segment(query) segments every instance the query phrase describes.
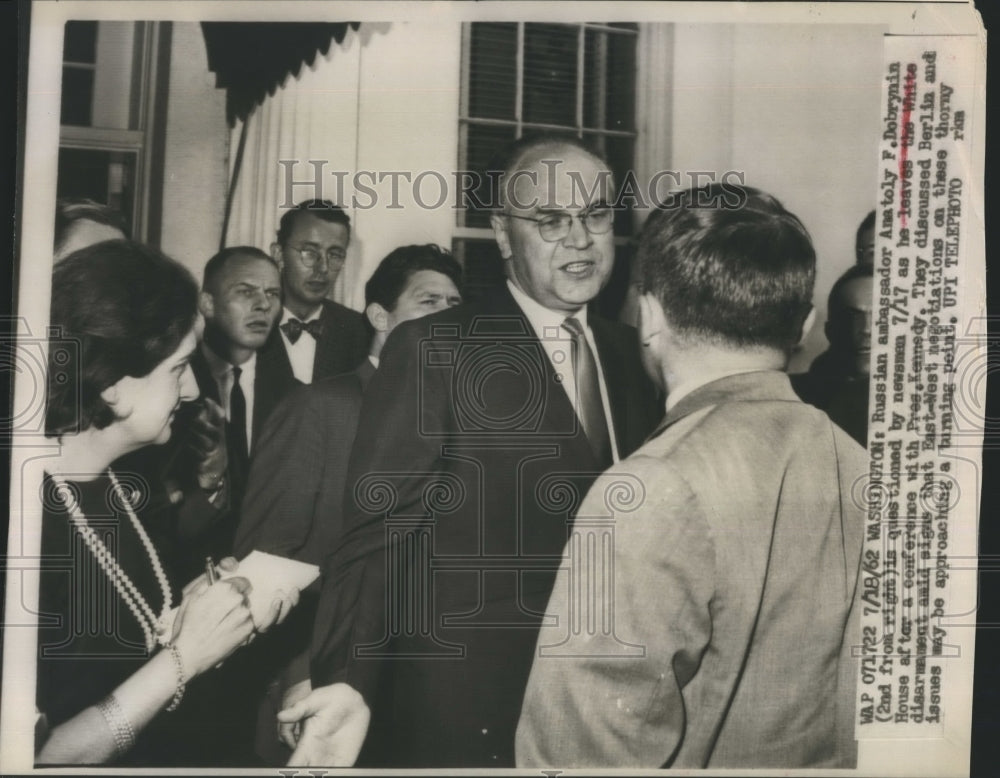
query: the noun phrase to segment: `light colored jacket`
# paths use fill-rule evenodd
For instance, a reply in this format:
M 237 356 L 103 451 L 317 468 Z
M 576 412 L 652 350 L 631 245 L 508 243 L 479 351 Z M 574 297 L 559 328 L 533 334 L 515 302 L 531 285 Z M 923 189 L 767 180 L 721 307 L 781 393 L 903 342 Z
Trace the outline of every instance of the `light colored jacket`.
M 856 666 L 849 656 L 857 619 L 853 610 L 864 529 L 864 509 L 853 500 L 869 467 L 866 452 L 821 412 L 797 400 L 784 373 L 763 371 L 727 377 L 703 386 L 681 400 L 645 445 L 595 482 L 581 508 L 547 611 L 550 623 L 541 632 L 517 731 L 516 764 L 526 767 L 851 767 L 857 757 L 852 727 Z

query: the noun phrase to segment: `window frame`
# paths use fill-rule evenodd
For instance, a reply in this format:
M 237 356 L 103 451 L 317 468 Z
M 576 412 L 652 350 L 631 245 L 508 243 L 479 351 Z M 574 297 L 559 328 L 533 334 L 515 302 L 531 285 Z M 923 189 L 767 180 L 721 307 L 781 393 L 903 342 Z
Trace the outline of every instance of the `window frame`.
M 158 99 L 163 91 L 168 63 L 161 55 L 169 52 L 169 22 L 134 21 L 136 27 L 129 111 L 131 129 L 60 124 L 59 149 L 116 152 L 135 155 L 134 189 L 131 206 L 131 238 L 144 242 L 155 242 L 158 238 L 158 226 L 151 217 L 154 188 L 162 185 L 162 150 L 155 141 L 162 139 L 165 116 Z M 63 67 L 78 67 L 85 64 L 63 59 Z M 96 72 L 97 67 L 95 63 L 88 66 Z
M 570 23 L 558 22 L 553 24 L 576 28 L 577 47 L 575 110 L 575 122 L 573 126 L 523 121 L 525 26 L 534 22 L 519 21 L 514 23 L 517 31 L 516 46 L 514 119 L 479 118 L 469 116 L 472 24 L 490 24 L 490 22 L 463 22 L 461 26 L 461 70 L 459 116 L 458 170 L 468 169 L 468 127 L 472 125 L 502 127 L 514 127 L 514 139 L 521 138 L 526 130 L 574 131 L 577 137 L 596 136 L 628 138 L 634 142 L 633 165 L 637 156 L 640 137 L 638 117 L 638 59 L 640 47 L 640 25 L 635 29 L 616 27 L 607 24 L 587 22 Z M 586 35 L 588 31 L 605 32 L 635 38 L 636 65 L 635 84 L 636 97 L 632 131 L 586 127 L 583 122 L 586 63 Z M 465 221 L 466 209 L 459 209 L 456 214 L 456 223 L 453 233 L 453 241 L 492 238 L 492 232 L 487 228 L 466 226 Z M 627 244 L 631 236 L 615 235 L 616 247 Z

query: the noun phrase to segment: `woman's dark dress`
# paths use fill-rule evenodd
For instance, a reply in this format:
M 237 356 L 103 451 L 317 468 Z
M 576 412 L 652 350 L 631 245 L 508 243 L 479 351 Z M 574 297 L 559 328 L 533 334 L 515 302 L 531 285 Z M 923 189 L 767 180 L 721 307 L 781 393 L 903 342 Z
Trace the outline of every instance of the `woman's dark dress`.
M 70 520 L 70 514 L 57 497 L 52 479 L 46 476 L 43 485 L 43 514 L 39 614 L 36 707 L 46 716 L 49 730 L 99 702 L 149 660 L 142 628 Z M 205 697 L 207 685 L 199 678 L 190 685 L 181 705 L 175 712 L 160 712 L 137 737 L 135 746 L 117 764 L 167 766 L 214 763 L 220 732 L 211 732 Z M 107 474 L 90 481 L 66 481 L 76 493 L 89 525 L 95 530 L 158 617 L 164 600 L 151 561 Z M 174 606 L 181 601 L 176 583 L 161 553 L 167 579 L 175 586 L 172 594 Z M 145 527 L 155 546 L 159 528 Z M 135 507 L 141 520 L 144 496 L 140 494 Z

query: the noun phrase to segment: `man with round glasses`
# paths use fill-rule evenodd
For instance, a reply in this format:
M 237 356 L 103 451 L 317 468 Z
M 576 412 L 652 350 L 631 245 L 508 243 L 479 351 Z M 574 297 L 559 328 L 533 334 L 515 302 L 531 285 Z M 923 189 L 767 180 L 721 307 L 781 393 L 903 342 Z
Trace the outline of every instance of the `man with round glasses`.
M 601 319 L 586 309 L 610 277 L 614 259 L 612 175 L 606 163 L 576 140 L 537 136 L 513 143 L 489 169 L 504 172 L 502 199 L 491 221 L 507 281 L 480 300 L 397 326 L 384 345 L 379 369 L 367 387 L 347 478 L 344 510 L 346 535 L 332 565 L 338 601 L 332 616 L 333 634 L 313 651 L 313 686 L 345 682 L 361 693 L 371 710 L 371 728 L 359 765 L 388 767 L 512 767 L 514 762 L 514 734 L 541 618 L 578 502 L 596 476 L 640 445 L 663 411 L 641 366 L 634 329 Z M 373 504 L 381 493 L 389 503 Z
M 317 379 L 342 373 L 355 368 L 367 355 L 369 339 L 361 314 L 327 299 L 345 262 L 350 238 L 350 219 L 342 208 L 326 200 L 308 200 L 283 213 L 271 254 L 280 267 L 283 289 L 283 308 L 281 320 L 261 354 L 262 366 L 283 376 L 290 388 L 294 381 L 308 385 Z

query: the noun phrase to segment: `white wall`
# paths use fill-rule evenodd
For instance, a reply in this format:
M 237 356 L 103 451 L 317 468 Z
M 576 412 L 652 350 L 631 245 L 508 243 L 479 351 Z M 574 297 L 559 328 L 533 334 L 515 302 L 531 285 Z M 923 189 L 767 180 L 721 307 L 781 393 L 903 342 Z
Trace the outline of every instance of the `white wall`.
M 173 23 L 165 147 L 161 248 L 165 253 L 186 265 L 199 280 L 205 263 L 218 249 L 228 180 L 227 159 L 229 135 L 225 114 L 225 91 L 215 88 L 215 75 L 208 69 L 205 45 L 200 26 L 195 23 Z
M 460 77 L 461 25 L 457 21 L 425 23 L 405 22 L 391 24 L 384 34 L 373 36 L 361 52 L 357 170 L 406 171 L 415 182 L 421 171 L 439 172 L 447 176 L 458 168 L 458 124 Z M 440 199 L 441 186 L 434 176 L 424 178 L 419 195 L 415 197 L 412 184 L 398 178 L 398 208 L 391 208 L 391 179 L 387 179 L 378 188 L 380 196 L 376 208 L 354 211 L 357 239 L 361 246 L 357 282 L 344 300 L 358 308 L 363 307 L 363 283 L 386 254 L 399 245 L 435 242 L 449 248 L 456 223 L 456 213 L 451 207 L 454 201 L 454 176 L 448 182 L 452 196 L 439 209 L 424 208 L 420 203 L 431 205 Z
M 675 31 L 675 81 L 671 165 L 681 170 L 737 170 L 745 172 L 747 184 L 769 191 L 801 218 L 813 237 L 818 259 L 816 290 L 817 324 L 790 370 L 802 371 L 826 345 L 822 325 L 826 318 L 826 298 L 835 279 L 854 262 L 854 236 L 858 223 L 872 207 L 876 185 L 882 28 L 869 25 L 734 25 L 677 25 Z

